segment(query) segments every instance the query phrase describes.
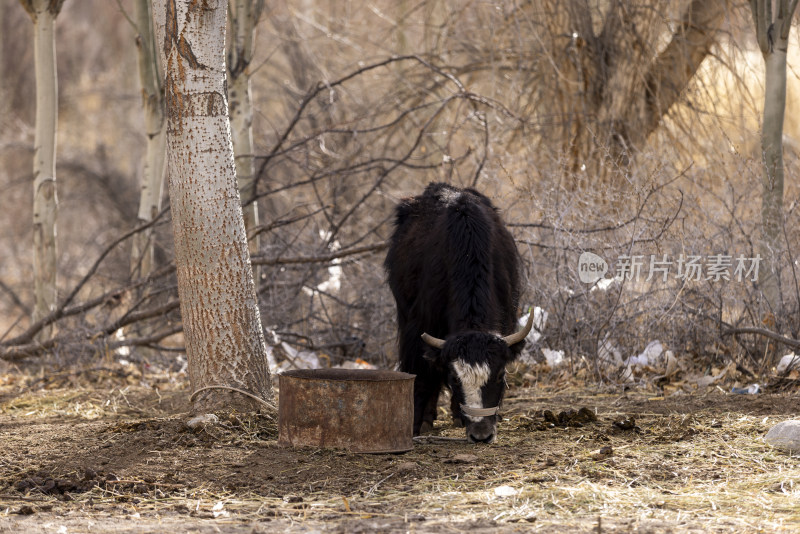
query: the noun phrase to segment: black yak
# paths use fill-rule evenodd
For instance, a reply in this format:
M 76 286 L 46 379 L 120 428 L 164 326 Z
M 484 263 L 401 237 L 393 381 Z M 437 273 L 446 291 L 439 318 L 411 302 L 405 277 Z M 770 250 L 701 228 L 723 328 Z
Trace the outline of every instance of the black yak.
M 421 195 L 404 201 L 396 209 L 395 228 L 385 262 L 389 285 L 396 301 L 399 332 L 399 370 L 416 375 L 414 387 L 414 435 L 429 431 L 436 417 L 436 407 L 440 391 L 445 384 L 451 392 L 451 410 L 454 424 L 466 426 L 468 440 L 490 443 L 496 438 L 497 412 L 505 390 L 505 366 L 517 357 L 532 326 L 532 312 L 526 326 L 518 333 L 516 317 L 521 293 L 520 259 L 513 239 L 490 200 L 474 189 L 460 189 L 441 183 L 431 183 Z

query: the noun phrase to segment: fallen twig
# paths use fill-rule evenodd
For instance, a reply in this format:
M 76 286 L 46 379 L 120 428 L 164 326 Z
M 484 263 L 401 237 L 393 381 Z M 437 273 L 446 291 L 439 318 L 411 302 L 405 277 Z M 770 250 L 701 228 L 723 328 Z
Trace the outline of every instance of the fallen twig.
M 427 435 L 423 436 L 415 436 L 412 438 L 414 442 L 418 443 L 427 444 L 444 443 L 461 442 L 466 443 L 468 442 L 467 438 L 448 437 L 442 436 L 436 436 Z
M 800 341 L 790 338 L 788 338 L 777 333 L 766 329 L 754 327 L 742 327 L 740 328 L 734 328 L 725 330 L 720 334 L 723 336 L 741 334 L 754 334 L 763 336 L 790 347 L 795 348 L 800 348 Z

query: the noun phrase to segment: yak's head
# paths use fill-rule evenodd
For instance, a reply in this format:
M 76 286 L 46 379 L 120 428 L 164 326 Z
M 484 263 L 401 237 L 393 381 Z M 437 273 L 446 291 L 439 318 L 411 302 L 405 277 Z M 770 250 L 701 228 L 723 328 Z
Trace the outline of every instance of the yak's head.
M 466 428 L 466 435 L 471 442 L 491 443 L 495 440 L 497 432 L 498 410 L 506 389 L 505 374 L 505 366 L 515 358 L 519 351 L 515 345 L 522 343 L 531 329 L 533 321 L 533 313 L 531 313 L 528 322 L 524 328 L 518 332 L 504 337 L 489 333 L 476 331 L 465 332 L 449 336 L 446 340 L 435 338 L 424 333 L 422 337 L 425 342 L 438 350 L 433 356 L 443 366 L 447 368 L 448 384 L 452 397 L 453 415 L 457 420 L 459 413 Z

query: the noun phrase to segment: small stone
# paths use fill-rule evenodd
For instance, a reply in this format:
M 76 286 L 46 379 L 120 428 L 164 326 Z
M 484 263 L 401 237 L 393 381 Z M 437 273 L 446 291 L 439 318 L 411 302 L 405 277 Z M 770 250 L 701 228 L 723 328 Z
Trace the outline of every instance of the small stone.
M 765 438 L 766 443 L 774 447 L 791 452 L 795 452 L 800 451 L 800 420 L 789 420 L 779 423 L 769 430 Z
M 397 472 L 402 473 L 412 472 L 417 468 L 417 464 L 413 462 L 407 461 L 409 462 L 400 462 L 394 466 Z
M 591 458 L 595 460 L 602 460 L 611 457 L 613 454 L 613 448 L 610 446 L 605 446 L 601 448 L 590 453 Z

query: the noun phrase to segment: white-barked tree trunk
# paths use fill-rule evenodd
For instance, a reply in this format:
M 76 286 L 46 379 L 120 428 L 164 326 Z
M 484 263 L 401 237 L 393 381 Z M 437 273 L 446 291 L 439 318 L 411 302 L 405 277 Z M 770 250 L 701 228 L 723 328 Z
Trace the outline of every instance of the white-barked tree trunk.
M 150 0 L 136 0 L 136 21 L 138 33 L 136 40 L 138 65 L 142 94 L 145 123 L 146 149 L 140 191 L 140 201 L 137 219 L 140 225 L 152 221 L 161 210 L 161 201 L 163 194 L 163 180 L 165 164 L 165 132 L 164 101 L 162 87 L 162 74 L 158 62 Z M 151 227 L 133 236 L 131 258 L 131 273 L 133 277 L 149 275 L 153 268 L 154 257 L 153 228 Z
M 202 389 L 213 385 L 238 388 L 265 400 L 271 400 L 271 386 L 240 201 L 237 189 L 225 86 L 225 31 L 227 0 L 153 0 L 154 21 L 165 74 L 168 174 L 179 294 L 191 383 L 195 393 L 203 390 L 195 399 L 195 411 L 223 408 L 251 409 L 258 406 L 248 397 L 228 390 Z
M 22 5 L 31 16 L 34 26 L 34 53 L 36 88 L 36 107 L 33 176 L 33 190 L 34 292 L 35 301 L 32 320 L 36 321 L 46 316 L 55 309 L 57 297 L 57 254 L 56 241 L 57 199 L 55 161 L 58 105 L 58 91 L 55 46 L 55 20 L 65 0 L 21 0 Z M 47 327 L 40 332 L 39 339 L 47 339 L 51 333 L 51 328 Z
M 228 53 L 228 93 L 231 128 L 238 186 L 243 205 L 243 216 L 251 255 L 259 254 L 260 240 L 258 232 L 259 220 L 258 205 L 255 199 L 255 174 L 252 125 L 253 115 L 249 66 L 252 59 L 255 34 L 255 27 L 263 7 L 263 0 L 233 0 L 230 24 L 233 34 L 229 40 L 230 46 Z

